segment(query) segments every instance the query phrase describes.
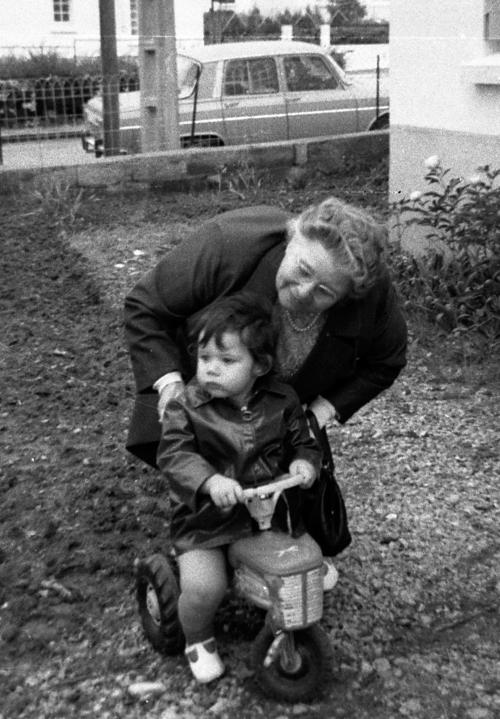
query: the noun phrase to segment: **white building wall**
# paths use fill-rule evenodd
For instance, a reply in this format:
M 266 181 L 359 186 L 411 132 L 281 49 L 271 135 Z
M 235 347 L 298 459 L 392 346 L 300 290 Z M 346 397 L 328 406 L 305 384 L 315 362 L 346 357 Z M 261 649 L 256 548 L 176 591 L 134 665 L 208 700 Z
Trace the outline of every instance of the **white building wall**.
M 93 55 L 99 53 L 100 33 L 98 0 L 71 0 L 71 22 L 54 22 L 53 17 L 53 0 L 16 0 L 12 2 L 1 0 L 0 5 L 0 53 L 7 54 L 11 52 L 20 53 L 42 48 L 57 49 L 64 55 Z M 177 39 L 182 49 L 203 42 L 203 13 L 207 8 L 200 2 L 193 3 L 186 0 L 174 0 Z M 130 0 L 115 0 L 115 17 L 119 53 L 127 54 L 136 51 L 137 37 L 131 37 L 130 14 Z
M 486 54 L 483 33 L 482 0 L 422 0 L 410 4 L 405 0 L 393 0 L 393 22 L 391 28 L 391 96 L 394 101 L 391 109 L 392 121 L 397 124 L 496 134 L 500 131 L 500 115 L 492 126 L 490 112 L 498 108 L 498 94 L 492 86 L 480 89 L 464 79 L 462 65 Z
M 52 3 L 46 2 L 38 2 L 34 3 L 29 0 L 18 0 L 14 2 L 3 2 L 0 6 L 0 48 L 19 46 L 32 46 L 36 47 L 43 43 L 44 36 L 55 24 L 52 18 Z
M 500 165 L 500 84 L 483 84 L 473 81 L 467 66 L 475 62 L 493 63 L 495 46 L 486 42 L 483 36 L 484 0 L 419 0 L 413 3 L 406 0 L 392 0 L 390 45 L 391 59 L 390 82 L 391 122 L 391 152 L 390 187 L 392 200 L 415 189 L 423 189 L 424 159 L 431 155 L 438 155 L 455 176 L 466 176 L 473 173 L 479 164 Z

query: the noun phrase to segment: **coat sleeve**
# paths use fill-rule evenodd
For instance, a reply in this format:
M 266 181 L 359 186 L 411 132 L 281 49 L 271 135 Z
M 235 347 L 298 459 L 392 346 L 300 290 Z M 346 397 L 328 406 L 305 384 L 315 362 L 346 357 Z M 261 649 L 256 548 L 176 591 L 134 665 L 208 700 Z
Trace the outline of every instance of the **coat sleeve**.
M 359 409 L 392 384 L 406 364 L 407 334 L 407 325 L 399 305 L 395 290 L 391 283 L 387 282 L 385 289 L 378 303 L 372 329 L 364 335 L 370 338 L 359 342 L 355 375 L 344 384 L 325 396 L 335 407 L 340 422 L 344 423 Z
M 197 508 L 197 494 L 202 484 L 216 472 L 215 468 L 199 454 L 189 414 L 182 402 L 177 400 L 172 400 L 166 407 L 162 425 L 162 432 L 157 455 L 157 463 L 160 470 L 168 481 L 170 493 L 173 499 L 186 505 L 194 512 Z
M 290 399 L 285 415 L 287 433 L 285 441 L 287 449 L 289 450 L 289 461 L 300 459 L 308 460 L 315 468 L 318 475 L 321 463 L 321 451 L 315 439 L 311 437 L 308 424 L 307 419 L 297 396 L 293 393 Z
M 127 296 L 125 302 L 125 332 L 138 392 L 148 392 L 158 378 L 171 371 L 184 371 L 183 358 L 179 347 L 178 334 L 186 319 L 204 308 L 218 297 L 241 289 L 269 250 L 283 241 L 288 215 L 279 209 L 262 206 L 241 209 L 222 214 L 203 224 L 184 241 L 166 254 L 159 263 L 142 278 Z
M 214 286 L 218 277 L 223 285 L 220 268 L 221 254 L 221 238 L 216 224 L 212 223 L 203 234 L 202 229 L 181 246 L 173 249 L 151 270 L 140 280 L 125 299 L 125 333 L 137 386 L 139 392 L 149 391 L 154 382 L 161 376 L 174 370 L 182 371 L 182 359 L 178 344 L 177 334 L 185 319 L 210 302 L 216 295 L 216 287 L 208 288 L 208 277 L 213 278 Z

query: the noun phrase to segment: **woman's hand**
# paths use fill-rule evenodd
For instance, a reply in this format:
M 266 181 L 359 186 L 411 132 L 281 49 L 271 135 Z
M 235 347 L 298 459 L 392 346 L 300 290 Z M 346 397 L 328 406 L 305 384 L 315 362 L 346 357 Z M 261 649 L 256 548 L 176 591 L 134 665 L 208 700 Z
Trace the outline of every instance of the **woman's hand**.
M 202 491 L 209 494 L 215 505 L 221 508 L 231 507 L 240 502 L 242 502 L 244 497 L 241 485 L 235 480 L 220 474 L 214 474 L 206 480 L 202 486 Z
M 185 386 L 183 380 L 166 383 L 159 391 L 159 396 L 157 408 L 158 408 L 159 421 L 162 422 L 165 409 L 168 402 L 173 399 L 181 396 L 184 392 Z
M 289 473 L 293 475 L 299 475 L 303 477 L 302 485 L 304 488 L 308 488 L 312 485 L 316 478 L 316 472 L 314 466 L 308 461 L 304 459 L 297 459 L 290 464 Z
M 335 407 L 330 402 L 320 395 L 318 395 L 309 405 L 307 408 L 312 411 L 316 418 L 320 429 L 322 429 L 331 421 L 337 418 L 337 413 Z

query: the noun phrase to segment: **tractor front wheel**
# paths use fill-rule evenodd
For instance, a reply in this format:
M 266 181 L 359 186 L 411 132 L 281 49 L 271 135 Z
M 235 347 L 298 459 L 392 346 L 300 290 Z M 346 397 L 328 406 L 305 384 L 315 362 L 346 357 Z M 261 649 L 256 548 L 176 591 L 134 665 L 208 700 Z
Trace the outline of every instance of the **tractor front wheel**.
M 136 593 L 142 625 L 146 638 L 157 651 L 167 655 L 179 654 L 184 649 L 184 638 L 177 614 L 177 605 L 179 594 L 179 589 L 175 573 L 168 560 L 162 554 L 156 554 L 138 562 L 135 568 L 136 580 Z
M 318 624 L 307 628 L 295 631 L 286 638 L 270 665 L 266 666 L 265 660 L 276 637 L 268 626 L 264 626 L 254 641 L 252 657 L 256 681 L 264 693 L 273 698 L 281 701 L 294 702 L 306 701 L 318 698 L 326 685 L 331 668 L 331 648 L 327 635 Z

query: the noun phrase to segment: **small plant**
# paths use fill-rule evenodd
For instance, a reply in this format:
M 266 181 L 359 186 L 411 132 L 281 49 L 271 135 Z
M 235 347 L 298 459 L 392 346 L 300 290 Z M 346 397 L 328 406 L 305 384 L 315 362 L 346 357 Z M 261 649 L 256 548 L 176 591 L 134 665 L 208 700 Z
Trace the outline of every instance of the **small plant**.
M 218 182 L 218 191 L 221 192 L 225 187 L 231 193 L 236 195 L 241 200 L 249 201 L 257 199 L 261 196 L 266 175 L 266 173 L 258 170 L 249 160 L 247 157 L 243 156 L 233 165 L 223 165 L 219 170 L 217 174 Z
M 496 183 L 500 170 L 492 170 L 488 165 L 480 167 L 475 175 L 467 180 L 450 176 L 450 169 L 443 169 L 437 155 L 426 159 L 425 179 L 430 188 L 424 192 L 416 191 L 393 205 L 395 240 L 391 255 L 392 261 L 407 308 L 411 312 L 421 313 L 445 331 L 463 339 L 466 335 L 470 345 L 500 347 L 500 188 Z M 408 251 L 408 232 L 417 229 L 425 245 L 424 250 L 413 253 Z
M 33 192 L 33 196 L 40 204 L 40 210 L 63 232 L 74 225 L 81 205 L 83 189 L 76 190 L 67 179 L 49 175 L 41 179 L 37 184 Z

